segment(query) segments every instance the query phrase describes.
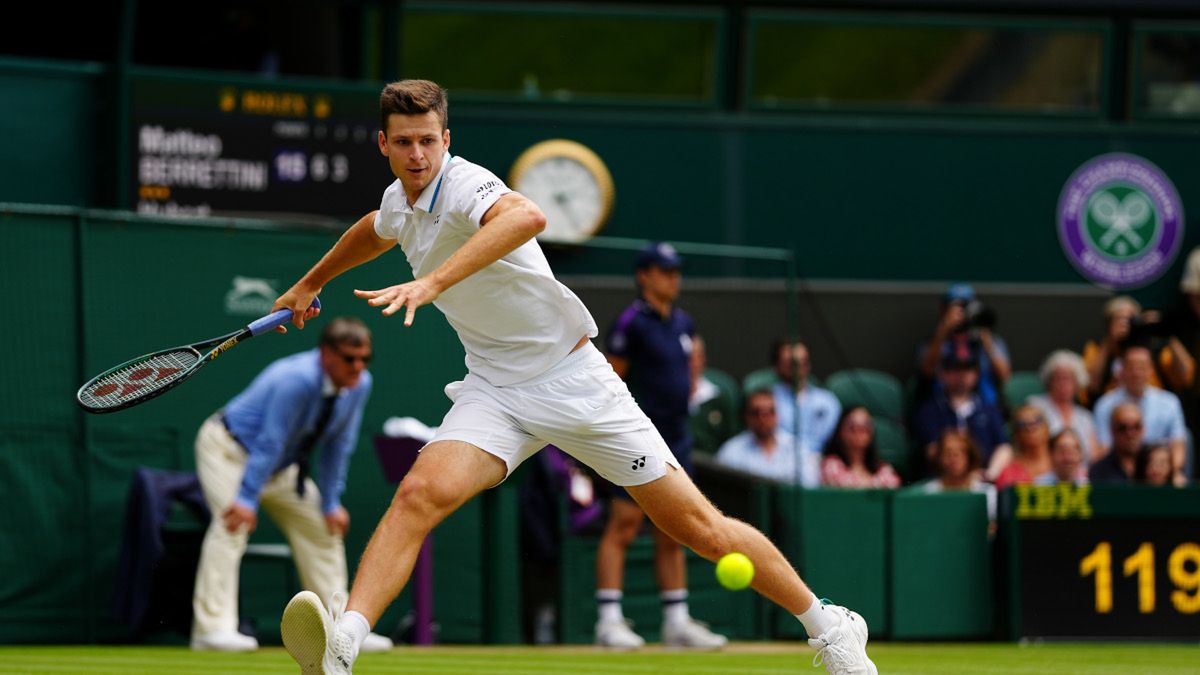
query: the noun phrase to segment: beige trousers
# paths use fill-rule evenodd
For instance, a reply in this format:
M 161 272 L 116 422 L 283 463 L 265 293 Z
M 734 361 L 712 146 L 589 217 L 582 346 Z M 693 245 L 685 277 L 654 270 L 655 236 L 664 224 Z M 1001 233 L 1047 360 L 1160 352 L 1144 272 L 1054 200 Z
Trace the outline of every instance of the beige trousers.
M 238 493 L 246 462 L 246 453 L 227 431 L 219 415 L 212 415 L 201 427 L 195 443 L 197 473 L 212 517 L 201 550 L 193 596 L 193 636 L 237 630 L 240 563 L 246 549 L 249 533 L 244 529 L 231 533 L 226 530 L 221 515 L 234 501 Z M 303 588 L 315 592 L 326 604 L 334 592 L 346 590 L 348 581 L 343 537 L 328 532 L 321 510 L 318 488 L 311 478 L 306 479 L 305 497 L 301 498 L 295 490 L 298 467 L 294 464 L 270 477 L 260 494 L 260 515 L 265 510 L 287 537 Z

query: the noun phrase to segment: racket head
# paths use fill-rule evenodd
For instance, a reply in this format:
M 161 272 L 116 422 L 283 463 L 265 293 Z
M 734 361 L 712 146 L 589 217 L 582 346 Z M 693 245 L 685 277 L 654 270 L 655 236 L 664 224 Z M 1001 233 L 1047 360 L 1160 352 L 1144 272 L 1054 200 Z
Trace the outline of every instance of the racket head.
M 77 403 L 90 413 L 103 414 L 125 409 L 149 400 L 176 386 L 196 371 L 206 358 L 193 346 L 182 346 L 143 355 L 101 373 L 83 385 L 76 394 Z

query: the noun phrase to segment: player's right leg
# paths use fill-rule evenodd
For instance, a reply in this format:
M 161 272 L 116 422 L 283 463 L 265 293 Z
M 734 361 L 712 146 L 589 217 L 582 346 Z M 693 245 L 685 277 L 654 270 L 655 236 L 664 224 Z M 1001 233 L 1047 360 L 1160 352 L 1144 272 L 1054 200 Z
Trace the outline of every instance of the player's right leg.
M 337 607 L 334 613 L 327 612 L 315 594 L 303 592 L 295 597 L 285 610 L 280 626 L 285 646 L 302 667 L 302 673 L 327 675 L 350 672 L 362 641 L 374 624 L 408 581 L 422 542 L 434 526 L 478 493 L 501 482 L 508 472 L 504 461 L 466 442 L 443 440 L 430 443 L 422 451 L 412 469 L 399 486 L 391 504 L 377 526 L 361 558 L 344 615 Z
M 817 663 L 823 662 L 828 672 L 833 674 L 878 673 L 865 651 L 868 634 L 867 626 L 861 616 L 845 608 L 822 604 L 804 583 L 782 554 L 761 532 L 749 525 L 720 513 L 696 487 L 682 470 L 668 470 L 666 475 L 646 484 L 627 487 L 628 491 L 660 530 L 706 559 L 714 562 L 727 553 L 736 551 L 747 555 L 756 566 L 752 588 L 794 615 L 802 622 L 810 636 L 809 644 L 818 650 Z

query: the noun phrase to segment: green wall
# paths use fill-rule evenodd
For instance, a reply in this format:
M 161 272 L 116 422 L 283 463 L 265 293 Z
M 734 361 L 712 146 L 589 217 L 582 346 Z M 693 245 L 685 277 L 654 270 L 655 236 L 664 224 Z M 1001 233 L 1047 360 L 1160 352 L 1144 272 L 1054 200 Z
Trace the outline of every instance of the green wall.
M 332 244 L 336 235 L 323 231 L 273 229 L 216 221 L 200 226 L 97 212 L 12 207 L 0 215 L 0 278 L 6 290 L 10 357 L 0 364 L 0 381 L 7 383 L 0 397 L 0 464 L 7 478 L 0 496 L 0 538 L 9 543 L 0 554 L 0 641 L 115 640 L 125 632 L 109 618 L 130 477 L 138 466 L 190 471 L 194 468 L 193 439 L 201 421 L 244 387 L 271 360 L 314 346 L 322 319 L 304 331 L 265 335 L 236 349 L 169 395 L 115 415 L 87 416 L 75 407 L 73 393 L 87 377 L 137 354 L 219 335 L 257 318 L 258 312 L 230 311 L 225 301 L 237 275 L 266 279 L 280 293 Z M 441 386 L 465 373 L 460 343 L 438 312 L 424 308 L 411 328 L 403 330 L 352 296 L 352 288 L 375 288 L 396 283 L 403 260 L 386 258 L 348 273 L 323 289 L 325 318 L 347 313 L 364 319 L 376 334 L 375 383 L 343 501 L 354 518 L 347 551 L 353 566 L 395 489 L 382 475 L 371 440 L 390 415 L 413 416 L 435 426 L 449 405 Z M 483 641 L 483 586 L 471 591 L 456 580 L 459 573 L 469 573 L 484 546 L 481 507 L 473 503 L 437 530 L 456 554 L 441 559 L 444 577 L 437 583 L 462 591 L 443 607 L 446 638 Z M 276 529 L 264 524 L 251 543 L 283 541 Z M 393 626 L 399 616 L 392 614 L 380 625 Z

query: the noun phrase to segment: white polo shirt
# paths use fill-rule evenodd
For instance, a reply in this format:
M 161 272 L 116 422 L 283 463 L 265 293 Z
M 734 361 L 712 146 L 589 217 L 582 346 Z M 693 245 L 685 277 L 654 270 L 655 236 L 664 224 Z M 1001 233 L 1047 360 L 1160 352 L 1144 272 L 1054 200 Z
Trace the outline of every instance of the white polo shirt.
M 575 294 L 555 279 L 540 246 L 532 239 L 505 256 L 446 290 L 433 303 L 446 317 L 465 347 L 467 369 L 495 386 L 511 385 L 536 377 L 564 358 L 583 336 L 596 337 L 598 329 L 589 312 Z M 376 233 L 384 239 L 397 239 L 417 279 L 433 272 L 479 230 L 481 218 L 498 199 L 512 190 L 487 169 L 446 153 L 441 170 L 411 207 L 399 179 L 386 189 L 374 225 Z

